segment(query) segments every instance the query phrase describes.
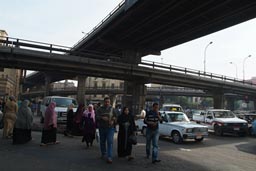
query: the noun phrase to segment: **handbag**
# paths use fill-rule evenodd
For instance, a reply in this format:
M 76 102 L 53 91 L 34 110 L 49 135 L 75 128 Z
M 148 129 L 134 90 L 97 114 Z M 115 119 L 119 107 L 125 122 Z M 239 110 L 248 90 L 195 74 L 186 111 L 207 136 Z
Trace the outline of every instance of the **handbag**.
M 135 135 L 130 135 L 128 139 L 129 143 L 133 144 L 131 145 L 136 145 L 137 143 L 137 136 Z

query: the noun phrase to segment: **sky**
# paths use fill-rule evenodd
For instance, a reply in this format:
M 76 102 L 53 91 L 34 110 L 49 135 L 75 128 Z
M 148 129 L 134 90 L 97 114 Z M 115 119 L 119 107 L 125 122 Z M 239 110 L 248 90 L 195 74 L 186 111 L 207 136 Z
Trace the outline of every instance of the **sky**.
M 71 47 L 85 35 L 81 32 L 87 33 L 95 26 L 111 11 L 116 7 L 121 0 L 42 0 L 0 0 L 1 7 L 0 14 L 0 29 L 6 30 L 9 36 L 12 37 L 62 45 Z M 212 41 L 213 43 L 207 48 L 206 55 L 206 71 L 232 77 L 236 77 L 236 65 L 239 80 L 243 78 L 243 61 L 249 54 L 251 57 L 246 59 L 245 64 L 245 78 L 248 79 L 256 75 L 256 71 L 254 68 L 256 65 L 256 19 L 254 19 L 226 29 L 201 38 L 179 45 L 163 51 L 161 56 L 156 56 L 148 55 L 142 59 L 160 62 L 173 65 L 180 66 L 203 71 L 204 66 L 203 63 L 205 47 Z M 230 64 L 231 61 L 235 64 Z

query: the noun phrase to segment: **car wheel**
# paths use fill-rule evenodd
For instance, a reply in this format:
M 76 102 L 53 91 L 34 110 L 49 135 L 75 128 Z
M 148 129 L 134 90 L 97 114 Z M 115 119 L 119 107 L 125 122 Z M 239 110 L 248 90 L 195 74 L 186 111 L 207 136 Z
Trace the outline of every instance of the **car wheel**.
M 196 138 L 195 137 L 195 141 L 200 142 L 204 140 L 204 137 L 198 139 Z
M 145 137 L 146 135 L 146 127 L 143 127 L 141 132 Z
M 172 135 L 172 140 L 175 144 L 179 144 L 182 143 L 183 140 L 179 132 L 177 131 L 173 131 L 171 137 Z
M 215 135 L 220 136 L 224 135 L 223 134 L 223 132 L 220 126 L 216 125 L 214 127 L 214 131 Z

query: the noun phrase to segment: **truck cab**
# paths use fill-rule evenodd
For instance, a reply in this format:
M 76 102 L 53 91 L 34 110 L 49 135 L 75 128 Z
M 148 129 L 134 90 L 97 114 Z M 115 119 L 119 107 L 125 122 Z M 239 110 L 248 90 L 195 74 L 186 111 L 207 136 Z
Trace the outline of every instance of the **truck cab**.
M 229 110 L 219 109 L 213 109 L 206 111 L 206 113 L 194 117 L 193 120 L 204 125 L 207 125 L 210 130 L 214 130 L 215 134 L 218 135 L 222 135 L 225 133 L 234 133 L 239 135 L 242 136 L 246 135 L 248 130 L 248 125 L 247 121 L 238 118 L 233 112 Z

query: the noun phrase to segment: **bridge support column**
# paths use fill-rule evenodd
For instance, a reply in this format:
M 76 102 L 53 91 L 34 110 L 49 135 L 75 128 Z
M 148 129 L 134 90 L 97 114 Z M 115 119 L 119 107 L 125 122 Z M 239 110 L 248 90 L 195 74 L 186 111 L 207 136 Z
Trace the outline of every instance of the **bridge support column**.
M 76 78 L 78 78 L 78 82 L 77 93 L 77 100 L 79 104 L 85 104 L 85 99 L 86 83 L 86 78 L 88 77 L 80 75 Z
M 135 50 L 128 49 L 124 51 L 123 52 L 123 56 L 124 62 L 131 64 L 137 64 L 141 62 L 141 57 L 139 57 L 137 51 Z
M 45 89 L 44 96 L 49 96 L 50 95 L 50 91 L 51 77 L 49 75 L 45 74 Z
M 217 109 L 223 109 L 224 107 L 224 94 L 214 94 L 213 96 L 214 104 L 214 108 Z
M 125 93 L 123 101 L 124 100 L 123 104 L 131 109 L 133 114 L 136 115 L 140 114 L 141 109 L 145 109 L 146 93 L 146 85 L 145 87 L 144 83 L 136 82 L 125 82 L 125 89 L 126 95 Z
M 227 104 L 226 105 L 226 109 L 231 110 L 231 111 L 235 110 L 235 99 L 231 97 L 227 97 L 226 100 Z

